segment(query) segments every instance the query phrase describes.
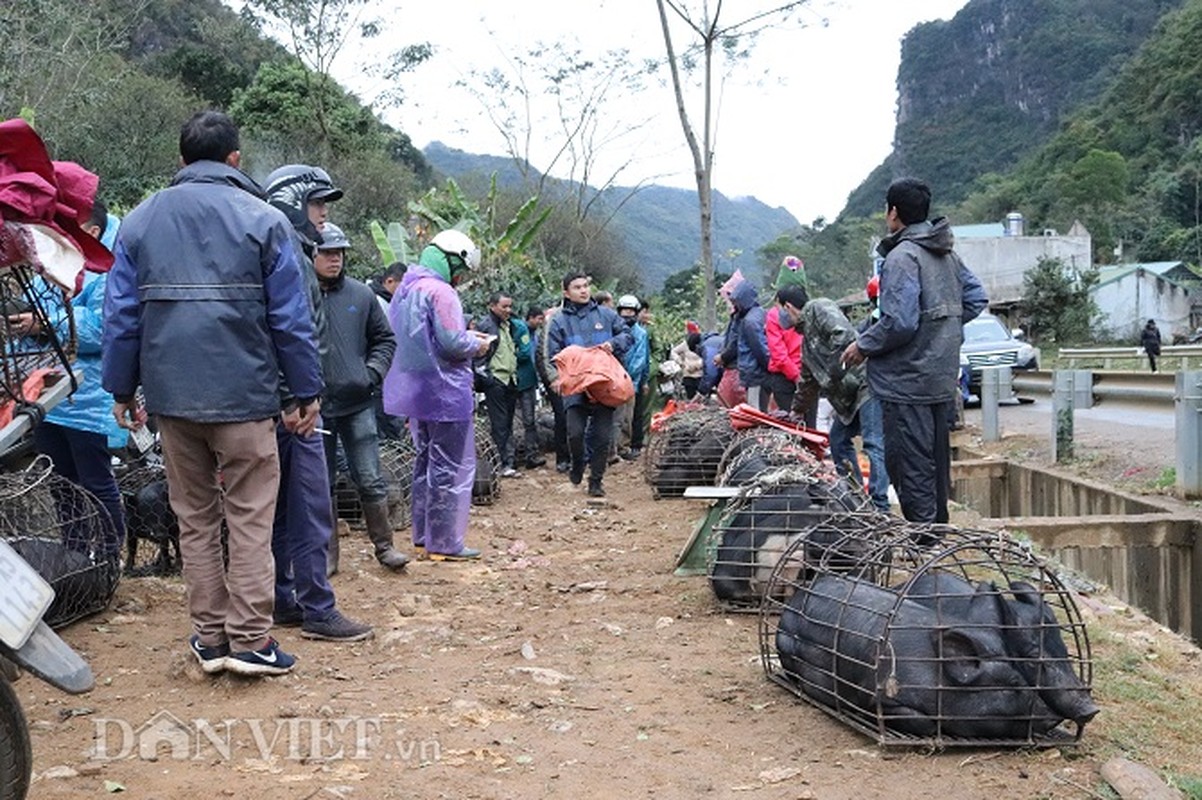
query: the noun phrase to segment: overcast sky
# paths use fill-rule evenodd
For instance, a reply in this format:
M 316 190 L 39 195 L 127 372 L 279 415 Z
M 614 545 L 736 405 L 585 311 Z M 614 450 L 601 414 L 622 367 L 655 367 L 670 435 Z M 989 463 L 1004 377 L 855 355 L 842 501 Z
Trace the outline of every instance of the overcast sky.
M 815 0 L 802 15 L 806 27 L 774 31 L 760 39 L 750 61 L 723 87 L 715 151 L 714 187 L 730 197 L 751 195 L 772 206 L 783 206 L 805 224 L 821 216 L 832 220 L 844 206 L 848 194 L 890 153 L 896 108 L 896 78 L 902 36 L 920 21 L 951 18 L 968 0 L 924 0 L 912 3 L 888 3 L 883 0 Z M 332 70 L 339 80 L 369 102 L 383 86 L 367 74 L 383 50 L 425 40 L 435 45 L 435 58 L 404 78 L 405 104 L 383 112 L 384 119 L 405 131 L 420 148 L 435 140 L 468 152 L 505 155 L 504 141 L 486 118 L 480 101 L 453 85 L 473 70 L 504 66 L 508 55 L 523 53 L 538 42 L 558 41 L 592 55 L 623 46 L 637 55 L 662 56 L 663 46 L 655 0 L 441 0 L 417 4 L 411 1 L 382 0 L 370 10 L 385 23 L 382 37 L 349 45 Z M 659 184 L 695 188 L 691 160 L 669 90 L 657 88 L 610 105 L 615 121 L 652 119 L 647 127 L 597 151 L 610 165 L 631 162 L 617 182 L 629 186 L 648 178 Z M 760 0 L 726 0 L 724 18 L 734 21 L 747 15 L 746 10 L 776 6 Z M 545 170 L 550 151 L 534 142 L 532 163 Z

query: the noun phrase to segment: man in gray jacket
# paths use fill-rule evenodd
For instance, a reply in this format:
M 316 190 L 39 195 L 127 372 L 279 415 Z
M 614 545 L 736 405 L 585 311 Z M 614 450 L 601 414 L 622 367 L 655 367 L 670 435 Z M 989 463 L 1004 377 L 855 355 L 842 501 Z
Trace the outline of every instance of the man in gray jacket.
M 386 315 L 369 287 L 345 274 L 344 261 L 351 243 L 337 225 L 326 223 L 314 257 L 314 268 L 322 293 L 322 303 L 329 334 L 329 350 L 322 355 L 326 392 L 323 398 L 323 419 L 329 432 L 325 437 L 326 458 L 332 486 L 337 444 L 341 440 L 354 484 L 358 490 L 368 536 L 374 547 L 376 558 L 384 566 L 394 570 L 403 569 L 409 558 L 393 547 L 393 529 L 388 510 L 388 487 L 381 470 L 375 404 L 396 349 L 396 341 Z
M 870 391 L 881 400 L 885 435 L 886 469 L 896 489 L 903 516 L 911 522 L 947 523 L 951 457 L 949 421 L 955 400 L 963 323 L 975 318 L 988 304 L 982 285 L 954 252 L 950 225 L 945 217 L 928 220 L 931 192 L 926 184 L 914 178 L 903 178 L 891 183 L 886 196 L 886 220 L 890 233 L 877 248 L 884 259 L 880 272 L 879 318 L 845 349 L 843 362 L 854 366 L 867 358 Z

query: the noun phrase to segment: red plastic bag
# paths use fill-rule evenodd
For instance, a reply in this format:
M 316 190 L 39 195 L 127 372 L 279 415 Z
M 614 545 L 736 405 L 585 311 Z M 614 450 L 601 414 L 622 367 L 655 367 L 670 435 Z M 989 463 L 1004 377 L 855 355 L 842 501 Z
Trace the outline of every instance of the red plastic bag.
M 609 352 L 599 347 L 586 348 L 572 345 L 565 348 L 553 358 L 559 374 L 561 396 L 584 393 L 590 401 L 613 408 L 620 406 L 634 397 L 635 391 L 632 380 L 620 362 Z
M 746 390 L 739 381 L 737 369 L 726 369 L 716 389 L 716 393 L 721 403 L 728 408 L 732 408 L 746 401 Z

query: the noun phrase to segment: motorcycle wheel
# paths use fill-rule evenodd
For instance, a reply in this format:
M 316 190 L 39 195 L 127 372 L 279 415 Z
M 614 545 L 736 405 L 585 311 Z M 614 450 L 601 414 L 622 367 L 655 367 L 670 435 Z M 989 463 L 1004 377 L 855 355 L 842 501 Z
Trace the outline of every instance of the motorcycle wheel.
M 16 693 L 7 679 L 0 677 L 0 800 L 25 800 L 31 779 L 32 763 L 31 748 L 27 725 Z

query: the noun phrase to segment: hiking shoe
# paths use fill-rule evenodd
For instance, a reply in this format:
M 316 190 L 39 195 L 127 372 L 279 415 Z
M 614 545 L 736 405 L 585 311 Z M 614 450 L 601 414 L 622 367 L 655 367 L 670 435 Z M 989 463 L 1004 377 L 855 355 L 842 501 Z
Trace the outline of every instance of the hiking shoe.
M 201 645 L 198 635 L 194 634 L 189 638 L 189 648 L 195 656 L 204 672 L 210 674 L 219 673 L 227 667 L 227 658 L 230 653 L 230 648 L 228 643 L 212 646 Z
M 513 478 L 520 477 L 521 473 L 513 467 L 504 467 L 499 474 L 503 478 Z
M 481 551 L 473 548 L 464 547 L 458 553 L 450 554 L 436 553 L 430 552 L 429 555 L 430 560 L 437 561 L 463 561 L 479 559 L 481 556 Z
M 535 457 L 527 460 L 524 465 L 529 469 L 534 469 L 542 467 L 547 464 L 547 459 L 543 457 Z
M 298 606 L 294 606 L 283 610 L 276 609 L 273 613 L 273 624 L 277 627 L 296 627 L 302 625 L 304 618 L 302 609 Z
M 270 637 L 267 645 L 259 650 L 236 652 L 231 652 L 225 660 L 225 668 L 229 671 L 246 676 L 261 676 L 280 675 L 290 672 L 295 664 L 295 658 L 281 650 L 277 641 Z
M 594 481 L 590 480 L 587 493 L 591 497 L 601 498 L 607 496 L 600 481 Z
M 371 626 L 351 620 L 338 611 L 333 609 L 327 617 L 321 620 L 307 621 L 303 624 L 300 635 L 304 638 L 327 641 L 348 642 L 360 641 L 373 637 L 374 633 Z

